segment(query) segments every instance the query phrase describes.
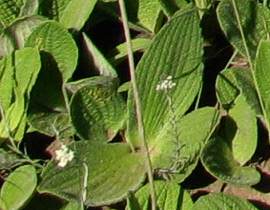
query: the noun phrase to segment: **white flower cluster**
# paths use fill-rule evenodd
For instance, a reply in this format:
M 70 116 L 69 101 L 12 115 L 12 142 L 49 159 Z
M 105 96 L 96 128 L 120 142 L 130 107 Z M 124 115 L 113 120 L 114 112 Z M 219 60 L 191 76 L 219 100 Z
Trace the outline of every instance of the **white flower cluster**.
M 156 91 L 165 90 L 171 89 L 177 84 L 172 81 L 172 76 L 168 75 L 170 76 L 167 76 L 167 78 L 159 82 L 156 87 Z
M 59 149 L 55 151 L 56 156 L 55 158 L 58 162 L 58 166 L 63 168 L 64 167 L 65 167 L 68 162 L 72 161 L 74 157 L 74 153 L 73 151 L 68 149 L 67 146 L 62 144 L 60 148 Z

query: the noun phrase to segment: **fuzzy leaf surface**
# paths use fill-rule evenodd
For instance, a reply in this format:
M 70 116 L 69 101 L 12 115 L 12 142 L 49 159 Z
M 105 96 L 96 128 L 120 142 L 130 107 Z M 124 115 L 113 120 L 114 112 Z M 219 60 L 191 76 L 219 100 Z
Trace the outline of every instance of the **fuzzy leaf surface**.
M 175 182 L 155 181 L 155 187 L 157 198 L 157 205 L 159 209 L 170 210 L 187 209 L 191 209 L 193 205 L 193 203 L 190 196 L 186 191 L 182 189 L 180 185 L 176 184 Z M 138 209 L 143 210 L 148 210 L 151 204 L 150 203 L 150 198 L 149 183 L 138 190 L 135 194 L 135 199 L 137 199 L 132 202 L 137 202 L 140 208 Z M 125 210 L 133 210 L 133 209 L 127 206 Z
M 236 68 L 231 68 L 221 72 L 218 76 L 216 84 L 216 87 L 217 97 L 219 101 L 224 107 L 224 108 L 229 109 L 237 97 L 241 94 L 244 96 L 246 101 L 252 109 L 258 115 L 262 115 L 262 112 L 257 92 L 253 81 L 252 76 L 250 69 Z
M 192 112 L 177 120 L 175 124 L 173 123 L 167 127 L 162 128 L 162 131 L 157 139 L 155 143 L 152 144 L 152 150 L 150 151 L 154 168 L 156 168 L 157 173 L 164 173 L 170 176 L 178 182 L 183 181 L 193 170 L 195 168 L 200 157 L 201 152 L 205 143 L 208 139 L 212 133 L 219 121 L 220 117 L 219 112 L 213 108 L 205 107 Z
M 37 190 L 42 193 L 50 193 L 69 200 L 76 200 L 80 201 L 84 192 L 86 192 L 86 198 L 84 202 L 85 206 L 96 206 L 107 205 L 121 200 L 127 196 L 128 192 L 136 190 L 144 179 L 145 169 L 143 158 L 143 155 L 139 153 L 132 153 L 128 145 L 119 143 L 109 144 L 103 144 L 93 141 L 82 141 L 69 146 L 75 153 L 75 157 L 73 161 L 69 163 L 65 168 L 59 168 L 55 162 L 50 162 L 45 169 L 42 175 L 42 180 Z M 83 183 L 86 177 L 87 183 Z M 84 190 L 84 186 L 86 186 L 86 190 Z
M 238 162 L 234 158 L 232 153 L 231 144 L 227 139 L 216 136 L 208 141 L 208 142 L 204 148 L 201 157 L 202 162 L 204 166 L 212 175 L 225 182 L 237 185 L 254 185 L 260 181 L 260 173 L 254 168 L 248 167 L 244 167 L 240 166 Z
M 95 139 L 106 139 L 111 140 L 122 127 L 126 118 L 126 106 L 123 99 L 117 92 L 117 80 L 113 78 L 109 77 L 99 77 L 93 77 L 88 80 L 88 85 L 83 87 L 76 92 L 72 98 L 70 107 L 71 115 L 72 122 L 76 130 L 80 136 L 84 139 L 94 140 Z
M 253 111 L 247 103 L 244 96 L 240 95 L 237 99 L 235 103 L 235 106 L 229 111 L 229 115 L 234 121 L 237 127 L 237 131 L 236 131 L 232 141 L 232 149 L 234 157 L 238 162 L 242 165 L 248 161 L 249 160 L 250 160 L 255 151 L 257 147 L 257 121 L 255 112 Z M 233 133 L 233 129 L 228 124 L 227 129 L 227 134 L 230 135 Z
M 146 138 L 149 143 L 150 147 L 153 141 L 159 136 L 162 129 L 169 123 L 172 116 L 170 109 L 173 110 L 173 114 L 176 118 L 180 118 L 187 110 L 191 105 L 199 90 L 200 85 L 202 81 L 202 40 L 197 11 L 194 9 L 189 9 L 176 14 L 162 29 L 156 36 L 138 64 L 136 72 L 138 88 L 140 93 L 142 113 L 144 120 Z M 142 143 L 138 138 L 137 125 L 135 117 L 134 101 L 132 91 L 130 88 L 128 103 L 129 117 L 127 138 L 135 147 Z M 162 83 L 168 76 L 172 78 L 171 82 L 175 84 L 174 88 L 167 90 L 156 90 L 158 85 Z
M 28 38 L 27 43 L 26 41 L 26 46 L 37 46 L 40 50 L 50 54 L 53 58 L 57 64 L 58 68 L 62 75 L 63 81 L 67 81 L 72 75 L 74 71 L 77 64 L 78 50 L 74 40 L 65 28 L 58 23 L 51 21 L 52 22 L 47 22 L 37 27 Z
M 258 45 L 261 39 L 266 39 L 270 30 L 270 11 L 265 7 L 253 0 L 235 0 L 236 4 L 244 34 L 251 57 L 254 59 L 255 57 Z M 246 53 L 240 32 L 235 13 L 233 5 L 231 0 L 225 0 L 220 2 L 218 6 L 217 13 L 219 22 L 222 29 L 230 43 L 240 52 L 244 55 L 246 55 Z
M 258 210 L 252 204 L 247 201 L 243 199 L 232 195 L 228 195 L 221 193 L 211 193 L 211 194 L 204 196 L 201 197 L 196 201 L 192 210 L 208 210 L 221 209 L 240 210 Z

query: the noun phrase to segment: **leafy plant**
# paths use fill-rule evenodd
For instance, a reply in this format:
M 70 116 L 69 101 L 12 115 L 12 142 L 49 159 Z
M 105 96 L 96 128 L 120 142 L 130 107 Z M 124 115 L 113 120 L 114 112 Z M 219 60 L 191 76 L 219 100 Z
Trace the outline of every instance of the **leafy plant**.
M 118 204 L 127 210 L 152 209 L 174 210 L 183 209 L 258 209 L 246 200 L 251 198 L 244 195 L 230 195 L 226 190 L 228 186 L 253 188 L 253 192 L 260 188 L 262 171 L 267 174 L 268 157 L 262 156 L 268 152 L 269 137 L 264 138 L 264 133 L 268 133 L 270 128 L 268 67 L 270 54 L 269 31 L 269 1 L 249 0 L 227 0 L 217 1 L 195 0 L 156 1 L 136 0 L 131 1 L 101 0 L 88 1 L 60 0 L 40 1 L 34 0 L 0 1 L 0 185 L 0 209 L 6 210 L 31 209 L 82 210 L 94 207 L 114 208 L 110 205 Z M 194 181 L 201 178 L 198 172 L 205 173 L 217 181 L 200 190 Z M 116 29 L 116 39 L 110 36 L 106 29 Z M 208 185 L 209 181 L 203 178 L 198 185 Z M 206 191 L 208 195 L 198 196 L 197 191 Z M 221 183 L 221 190 L 212 187 Z M 105 30 L 99 35 L 99 29 Z M 220 40 L 214 38 L 219 34 Z

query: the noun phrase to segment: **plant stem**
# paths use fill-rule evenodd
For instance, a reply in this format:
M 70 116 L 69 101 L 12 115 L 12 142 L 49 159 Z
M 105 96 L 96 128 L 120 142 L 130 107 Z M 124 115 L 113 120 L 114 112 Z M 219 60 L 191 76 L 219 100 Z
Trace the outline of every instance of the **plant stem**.
M 145 138 L 144 127 L 143 122 L 143 118 L 141 110 L 141 105 L 138 88 L 137 86 L 135 72 L 135 67 L 132 49 L 132 45 L 128 25 L 127 15 L 124 0 L 119 0 L 119 3 L 121 14 L 127 45 L 128 57 L 130 74 L 131 76 L 131 80 L 133 91 L 136 110 L 136 115 L 138 124 L 138 128 L 139 136 L 143 143 L 143 145 L 145 152 L 146 163 L 147 167 L 147 171 L 150 187 L 151 200 L 151 204 L 152 210 L 156 210 L 156 196 L 152 171 L 152 165 L 148 146 L 147 142 Z
M 261 106 L 264 118 L 265 118 L 266 124 L 268 130 L 269 132 L 270 128 L 269 124 L 267 120 L 267 115 L 265 111 L 262 98 L 260 94 L 259 89 L 255 75 L 255 70 L 253 66 L 251 58 L 247 44 L 245 37 L 245 36 L 241 23 L 240 17 L 237 6 L 235 0 L 231 0 L 234 10 L 237 22 L 241 36 L 246 53 L 248 60 L 248 62 L 250 66 L 252 76 L 256 90 L 259 100 L 260 106 Z

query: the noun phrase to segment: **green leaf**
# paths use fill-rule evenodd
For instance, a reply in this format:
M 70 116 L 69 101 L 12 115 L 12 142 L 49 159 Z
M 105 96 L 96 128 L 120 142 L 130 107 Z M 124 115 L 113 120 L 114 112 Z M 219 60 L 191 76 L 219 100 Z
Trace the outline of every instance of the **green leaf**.
M 47 22 L 37 27 L 28 38 L 27 43 L 26 41 L 26 46 L 37 46 L 40 50 L 51 54 L 51 55 L 57 64 L 59 70 L 62 74 L 63 81 L 67 81 L 72 75 L 74 71 L 77 64 L 78 50 L 74 41 L 71 36 L 65 28 L 58 23 L 51 21 L 52 22 Z
M 45 21 L 47 20 L 43 17 L 39 16 L 34 15 L 36 16 L 29 16 L 17 19 L 8 27 L 4 29 L 4 30 L 0 36 L 0 45 L 1 43 L 0 57 L 2 57 L 11 54 L 15 49 L 22 48 L 24 45 L 25 41 L 33 30 L 39 25 Z
M 0 170 L 11 169 L 16 166 L 16 165 L 20 163 L 20 161 L 19 156 L 9 151 L 5 151 L 4 149 L 0 148 Z
M 30 165 L 26 165 L 18 168 L 8 176 L 7 180 L 4 183 L 1 189 L 1 191 L 0 208 L 4 210 L 16 210 L 20 208 L 29 200 L 33 193 L 36 187 L 37 181 L 36 171 L 34 167 Z
M 16 47 L 21 48 L 23 47 L 28 37 L 36 27 L 48 20 L 44 18 L 45 17 L 34 15 L 36 16 L 30 16 L 18 19 L 10 25 L 10 27 L 6 29 L 10 34 L 10 36 L 14 36 L 15 44 Z
M 97 1 L 98 0 L 70 0 L 69 2 L 61 14 L 59 21 L 61 24 L 67 28 L 72 29 L 74 29 L 78 31 L 82 28 L 89 17 Z
M 22 0 L 9 0 L 7 1 L 0 1 L 0 14 L 1 26 L 2 24 L 5 28 L 6 27 L 18 17 L 20 13 L 21 8 L 23 5 L 24 1 Z
M 25 117 L 27 110 L 30 93 L 38 75 L 40 68 L 40 58 L 38 50 L 35 48 L 24 48 L 24 49 L 16 51 L 11 55 L 0 61 L 1 76 L 0 80 L 2 81 L 0 87 L 1 94 L 0 99 L 1 103 L 1 107 L 5 116 L 0 123 L 1 137 L 4 138 L 8 137 L 7 127 L 11 133 L 16 137 L 16 129 L 20 127 L 20 133 L 24 130 L 25 126 L 21 127 L 20 123 L 25 124 Z M 23 135 L 19 135 L 16 139 L 20 140 Z
M 154 143 L 151 143 L 151 155 L 153 166 L 159 174 L 169 176 L 179 182 L 183 181 L 195 168 L 200 157 L 201 152 L 205 143 L 211 135 L 219 121 L 220 117 L 218 111 L 213 108 L 205 107 L 192 112 L 188 114 L 182 118 L 178 120 L 176 124 L 172 122 L 171 126 L 163 127 L 162 130 Z
M 93 141 L 82 141 L 69 146 L 75 152 L 75 159 L 64 168 L 57 167 L 54 162 L 49 163 L 42 174 L 42 179 L 38 189 L 40 193 L 50 193 L 64 198 L 69 200 L 72 199 L 80 200 L 84 197 L 84 193 L 87 193 L 83 203 L 87 206 L 98 206 L 110 204 L 119 201 L 125 197 L 126 197 L 129 191 L 135 191 L 144 179 L 145 170 L 143 156 L 141 153 L 132 153 L 128 145 L 120 143 L 108 144 L 103 144 Z
M 235 68 L 231 68 L 223 71 L 218 75 L 218 78 L 216 83 L 216 87 L 217 97 L 219 101 L 224 107 L 224 108 L 229 109 L 239 94 L 242 94 L 245 98 L 246 101 L 252 109 L 258 115 L 262 115 L 262 111 L 261 109 L 259 100 L 253 80 L 251 70 L 249 69 Z
M 254 206 L 245 200 L 241 198 L 232 195 L 228 195 L 221 193 L 211 193 L 211 194 L 204 196 L 201 197 L 196 201 L 192 210 L 212 210 L 221 209 L 240 210 L 258 210 Z
M 158 209 L 170 210 L 187 209 L 191 209 L 193 205 L 193 203 L 190 196 L 186 191 L 181 188 L 181 186 L 173 182 L 159 181 L 155 181 L 154 183 L 156 192 L 157 202 Z M 139 209 L 142 210 L 148 210 L 151 204 L 150 203 L 149 184 L 147 184 L 136 192 L 135 196 L 140 207 Z M 128 210 L 132 210 L 133 209 L 127 207 L 126 209 Z
M 229 116 L 235 121 L 237 128 L 237 130 L 234 137 L 232 141 L 232 149 L 234 157 L 238 162 L 242 165 L 248 161 L 249 160 L 250 160 L 256 149 L 257 145 L 257 124 L 256 115 L 255 113 L 250 107 L 247 103 L 244 97 L 245 96 L 240 95 L 237 99 L 235 103 L 235 105 L 229 112 Z M 228 134 L 232 133 L 232 130 L 230 126 L 227 127 L 227 132 Z
M 70 117 L 67 112 L 63 112 L 59 111 L 52 112 L 51 110 L 40 107 L 35 108 L 31 107 L 30 111 L 28 113 L 28 122 L 31 126 L 30 132 L 36 131 L 52 137 L 56 136 L 60 139 L 65 139 L 72 136 L 75 133 L 72 125 L 70 121 Z
M 126 107 L 124 102 L 120 95 L 117 92 L 117 80 L 113 78 L 109 77 L 93 77 L 88 80 L 88 85 L 83 87 L 76 92 L 72 98 L 70 108 L 72 122 L 76 130 L 80 136 L 84 139 L 94 140 L 97 139 L 107 139 L 111 140 L 121 128 L 122 128 L 126 118 Z
M 117 77 L 117 75 L 116 71 L 113 67 L 106 59 L 102 54 L 97 48 L 94 44 L 87 36 L 84 32 L 83 35 L 83 44 L 85 48 L 88 59 L 89 60 L 91 61 L 94 67 L 100 75 L 105 76 Z
M 111 60 L 112 60 L 117 63 L 123 60 L 127 55 L 127 46 L 126 42 L 119 45 L 114 49 L 110 52 Z M 133 52 L 139 51 L 143 51 L 147 49 L 149 46 L 151 42 L 151 40 L 150 39 L 142 38 L 136 38 L 131 41 L 132 43 L 132 48 Z
M 142 115 L 144 116 L 144 122 L 146 138 L 150 145 L 160 135 L 159 132 L 162 132 L 162 128 L 168 126 L 173 115 L 179 119 L 187 110 L 193 102 L 199 90 L 202 80 L 202 40 L 200 28 L 200 21 L 196 10 L 194 8 L 186 10 L 175 15 L 167 25 L 158 33 L 145 53 L 139 63 L 136 70 L 137 82 L 141 100 Z M 142 143 L 138 138 L 137 125 L 135 117 L 134 101 L 132 91 L 130 88 L 128 103 L 129 117 L 127 138 L 135 147 Z M 158 86 L 169 77 L 172 77 L 170 81 L 175 86 L 168 90 L 156 90 Z
M 229 139 L 221 138 L 217 136 L 209 140 L 202 152 L 201 159 L 204 166 L 212 175 L 216 177 L 225 182 L 238 185 L 254 185 L 260 181 L 260 174 L 255 168 L 247 167 L 242 167 L 235 161 L 232 153 L 231 144 L 228 140 Z
M 259 93 L 261 98 L 263 105 L 262 103 L 262 108 L 264 111 L 264 116 L 267 126 L 268 129 L 270 129 L 270 100 L 269 89 L 270 91 L 269 71 L 270 63 L 268 58 L 270 55 L 270 42 L 268 41 L 261 41 L 258 48 L 255 65 L 255 70 L 254 74 L 258 88 L 258 95 Z
M 179 10 L 179 8 L 176 1 L 174 0 L 159 0 L 160 3 L 165 14 L 170 17 L 173 16 L 174 13 L 178 10 Z M 183 1 L 184 2 L 187 4 L 187 2 Z
M 241 23 L 244 33 L 247 44 L 251 56 L 254 60 L 256 53 L 257 47 L 261 39 L 266 39 L 268 36 L 270 30 L 270 26 L 269 22 L 270 18 L 270 11 L 265 7 L 253 0 L 236 0 L 237 9 L 239 14 Z M 217 12 L 220 25 L 227 38 L 230 42 L 241 54 L 246 55 L 246 53 L 235 14 L 234 8 L 231 0 L 222 0 L 218 6 Z
M 161 7 L 159 1 L 160 0 L 151 0 L 153 1 L 145 0 L 125 0 L 128 14 L 130 20 L 135 23 L 138 23 L 152 32 L 154 32 L 156 28 L 159 24 L 161 12 Z
M 74 29 L 78 31 L 82 28 L 89 17 L 97 1 L 98 0 L 45 0 L 47 1 L 42 1 L 40 4 L 40 13 L 43 15 L 60 22 L 63 26 L 69 29 Z

